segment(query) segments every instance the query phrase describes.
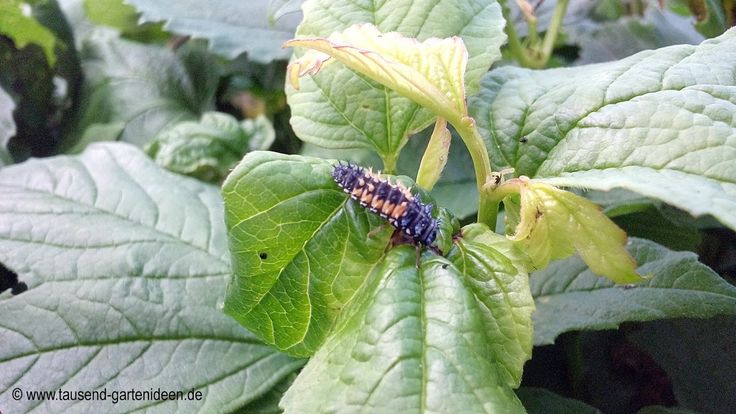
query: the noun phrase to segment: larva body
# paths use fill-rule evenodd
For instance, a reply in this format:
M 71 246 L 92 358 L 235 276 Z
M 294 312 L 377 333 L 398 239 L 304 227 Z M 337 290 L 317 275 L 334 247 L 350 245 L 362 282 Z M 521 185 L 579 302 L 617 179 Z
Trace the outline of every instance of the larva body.
M 352 164 L 337 164 L 334 169 L 332 174 L 335 181 L 349 196 L 360 203 L 360 205 L 388 220 L 390 224 L 412 238 L 414 242 L 429 246 L 435 241 L 439 224 L 437 219 L 432 217 L 433 205 L 422 203 L 419 197 L 412 194 L 409 189 L 399 184 L 394 184 L 385 179 L 381 178 L 371 170 Z

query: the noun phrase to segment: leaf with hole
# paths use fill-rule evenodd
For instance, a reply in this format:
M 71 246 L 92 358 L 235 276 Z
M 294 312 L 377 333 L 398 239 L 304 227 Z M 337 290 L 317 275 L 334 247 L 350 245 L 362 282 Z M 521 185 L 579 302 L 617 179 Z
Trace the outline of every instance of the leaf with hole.
M 292 359 L 263 344 L 218 309 L 230 270 L 221 199 L 215 187 L 164 171 L 136 148 L 127 144 L 94 144 L 81 155 L 38 159 L 0 169 L 0 261 L 16 272 L 29 289 L 15 296 L 0 295 L 0 339 L 0 400 L 9 412 L 72 412 L 77 411 L 124 412 L 152 410 L 199 412 L 233 411 L 267 393 L 269 389 L 302 365 L 302 361 Z M 120 400 L 116 405 L 108 401 L 37 401 L 11 398 L 11 390 L 102 390 L 124 392 L 132 387 L 138 390 L 202 391 L 201 401 Z

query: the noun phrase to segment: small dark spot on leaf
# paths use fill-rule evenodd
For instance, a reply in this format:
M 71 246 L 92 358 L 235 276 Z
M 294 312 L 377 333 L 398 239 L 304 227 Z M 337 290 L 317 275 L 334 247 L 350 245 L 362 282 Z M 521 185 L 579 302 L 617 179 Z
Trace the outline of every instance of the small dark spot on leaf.
M 528 142 L 528 138 L 526 136 L 522 136 L 519 141 L 519 142 L 523 144 Z
M 627 285 L 623 285 L 620 287 L 624 290 L 628 290 L 636 288 L 636 285 L 632 284 L 625 284 Z
M 22 293 L 28 289 L 27 285 L 23 282 L 19 282 L 18 277 L 16 273 L 9 269 L 2 263 L 0 263 L 0 292 L 10 289 L 12 294 L 15 295 Z
M 259 256 L 261 260 L 266 260 L 268 258 L 268 254 L 265 252 L 261 252 L 260 251 Z
M 448 268 L 448 264 L 444 264 L 440 267 L 442 267 L 442 269 L 446 269 Z

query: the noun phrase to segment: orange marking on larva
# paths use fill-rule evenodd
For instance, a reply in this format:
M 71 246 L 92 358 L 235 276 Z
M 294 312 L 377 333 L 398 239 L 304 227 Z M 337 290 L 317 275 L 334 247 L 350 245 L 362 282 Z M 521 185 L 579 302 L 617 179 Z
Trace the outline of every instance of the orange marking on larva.
M 364 188 L 362 187 L 357 187 L 352 190 L 351 194 L 354 198 L 359 199 L 361 198 Z
M 399 183 L 396 184 L 396 185 L 405 197 L 408 200 L 412 200 L 413 198 L 414 197 L 409 188 L 405 187 L 403 184 Z
M 383 205 L 385 200 L 379 197 L 377 197 L 373 199 L 370 207 L 376 210 L 380 210 Z
M 394 208 L 390 215 L 394 220 L 398 220 L 403 215 L 406 210 L 408 205 L 408 201 L 403 201 L 398 205 Z
M 393 210 L 395 206 L 396 205 L 388 201 L 383 205 L 383 207 L 381 211 L 384 215 L 389 216 Z
M 372 199 L 373 199 L 373 192 L 370 190 L 370 186 L 368 190 L 369 191 L 365 191 L 360 198 L 361 203 L 366 205 L 370 204 Z

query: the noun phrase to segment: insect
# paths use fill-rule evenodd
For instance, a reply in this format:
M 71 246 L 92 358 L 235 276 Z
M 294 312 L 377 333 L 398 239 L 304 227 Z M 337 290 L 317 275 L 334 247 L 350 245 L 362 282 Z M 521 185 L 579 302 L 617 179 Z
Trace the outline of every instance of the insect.
M 388 220 L 391 225 L 410 237 L 415 244 L 430 246 L 436 239 L 439 223 L 432 215 L 433 204 L 424 204 L 418 195 L 413 195 L 409 189 L 400 184 L 394 184 L 376 174 L 372 170 L 348 163 L 347 165 L 340 163 L 334 167 L 332 175 L 336 183 L 352 198 L 371 211 Z

